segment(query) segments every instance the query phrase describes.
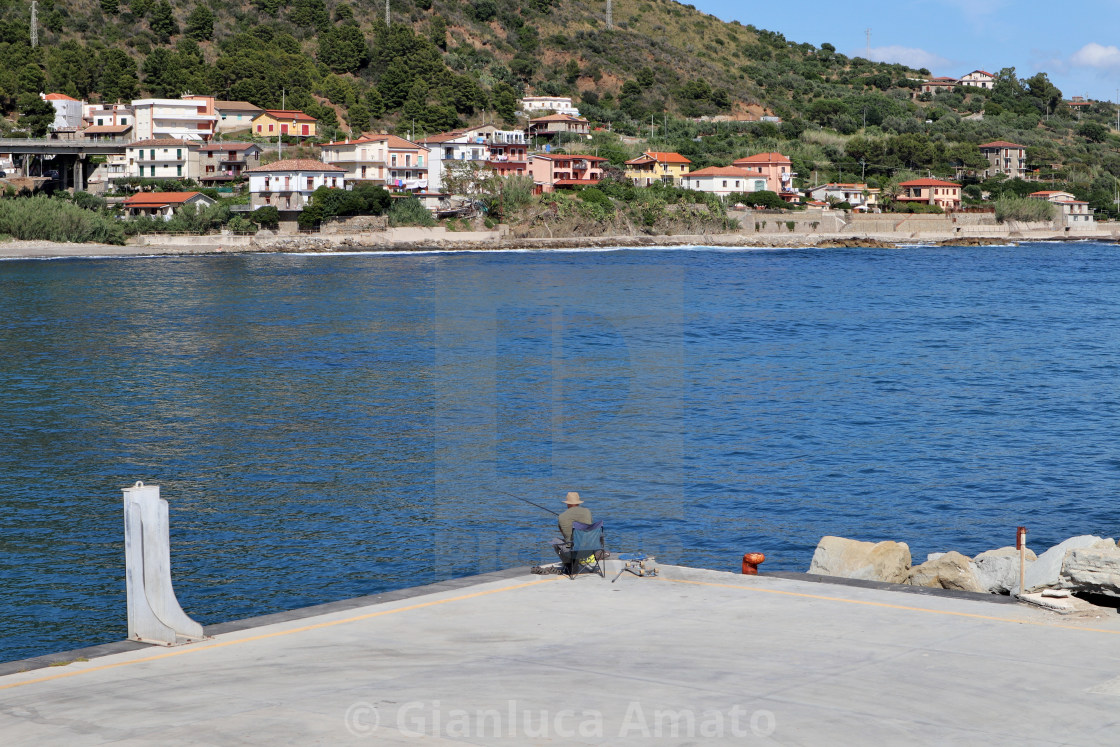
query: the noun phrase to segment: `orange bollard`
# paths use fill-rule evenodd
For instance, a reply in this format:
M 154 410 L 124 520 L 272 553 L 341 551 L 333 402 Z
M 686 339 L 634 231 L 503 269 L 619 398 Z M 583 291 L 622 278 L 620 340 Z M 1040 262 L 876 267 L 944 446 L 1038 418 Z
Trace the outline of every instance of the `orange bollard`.
M 742 559 L 742 574 L 747 575 L 758 575 L 758 565 L 765 561 L 765 555 L 761 553 L 745 553 Z

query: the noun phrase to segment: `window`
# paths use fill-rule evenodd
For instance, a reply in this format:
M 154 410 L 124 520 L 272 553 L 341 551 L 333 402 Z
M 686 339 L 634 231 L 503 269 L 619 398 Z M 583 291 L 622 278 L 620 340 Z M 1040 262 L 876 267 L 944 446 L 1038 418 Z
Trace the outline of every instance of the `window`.
M 412 158 L 411 154 L 405 154 L 405 166 L 410 168 L 411 164 L 411 158 Z
M 301 134 L 305 136 L 309 135 L 310 134 L 309 129 L 310 126 L 307 124 L 303 124 L 302 127 Z
M 419 167 L 423 167 L 423 162 L 424 158 L 423 155 L 418 155 L 417 158 L 417 166 Z
M 332 176 L 331 181 L 331 188 L 336 188 L 337 186 L 337 178 Z
M 727 188 L 728 184 L 727 180 L 723 180 L 722 182 L 722 186 L 723 188 Z
M 263 125 L 258 124 L 257 127 L 257 132 L 260 133 L 263 131 Z
M 394 154 L 391 157 L 391 166 L 396 168 L 397 164 L 397 156 L 398 155 Z
M 263 201 L 265 205 L 267 205 L 271 204 L 271 199 L 270 195 L 266 194 L 263 197 Z
M 268 127 L 268 132 L 270 133 L 274 132 L 274 126 L 273 124 L 269 124 Z
M 103 124 L 103 119 L 101 118 L 97 118 L 96 121 L 96 125 L 98 126 L 102 126 Z
M 309 191 L 313 191 L 314 187 L 314 178 L 310 176 L 306 178 L 306 189 Z
M 176 149 L 176 159 L 178 160 L 182 160 L 182 149 Z
M 182 175 L 182 168 L 181 164 L 176 166 L 177 171 L 176 175 L 181 177 Z
M 149 160 L 153 160 L 154 161 L 156 157 L 155 154 L 155 149 L 150 149 L 150 156 Z

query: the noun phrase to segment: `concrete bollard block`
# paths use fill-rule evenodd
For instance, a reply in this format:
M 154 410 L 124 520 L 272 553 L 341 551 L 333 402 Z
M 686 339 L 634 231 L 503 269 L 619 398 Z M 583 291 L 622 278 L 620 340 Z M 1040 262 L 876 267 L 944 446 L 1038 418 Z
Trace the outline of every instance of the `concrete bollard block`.
M 159 486 L 147 486 L 138 481 L 133 487 L 123 489 L 128 630 L 128 639 L 167 646 L 204 639 L 203 627 L 182 610 L 176 598 L 171 581 L 168 505 L 159 495 Z

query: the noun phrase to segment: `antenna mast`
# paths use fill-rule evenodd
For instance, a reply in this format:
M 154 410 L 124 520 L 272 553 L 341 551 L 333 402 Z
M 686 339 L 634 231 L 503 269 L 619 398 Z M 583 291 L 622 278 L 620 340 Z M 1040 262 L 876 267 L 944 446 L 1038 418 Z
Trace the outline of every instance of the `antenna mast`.
M 871 58 L 871 49 L 870 45 L 871 35 L 871 28 L 866 28 L 866 57 L 870 62 Z
M 606 5 L 606 28 L 609 29 L 613 28 L 613 15 L 612 0 L 607 0 Z
M 37 17 L 37 0 L 32 0 L 31 7 L 30 34 L 30 43 L 32 48 L 36 48 L 38 44 Z

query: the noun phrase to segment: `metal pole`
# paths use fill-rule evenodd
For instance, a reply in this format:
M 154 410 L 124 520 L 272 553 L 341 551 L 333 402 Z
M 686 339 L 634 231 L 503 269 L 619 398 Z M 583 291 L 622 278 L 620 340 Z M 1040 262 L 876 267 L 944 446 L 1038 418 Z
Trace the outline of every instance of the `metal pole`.
M 1025 541 L 1025 536 L 1027 531 L 1024 526 L 1017 527 L 1017 538 L 1016 542 L 1020 557 L 1019 592 L 1020 597 L 1025 593 L 1025 552 L 1026 548 Z

